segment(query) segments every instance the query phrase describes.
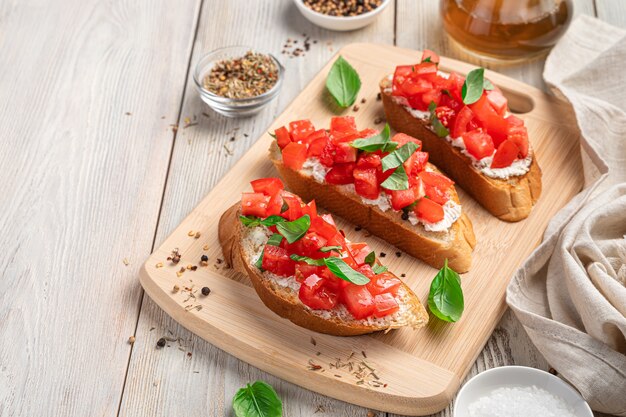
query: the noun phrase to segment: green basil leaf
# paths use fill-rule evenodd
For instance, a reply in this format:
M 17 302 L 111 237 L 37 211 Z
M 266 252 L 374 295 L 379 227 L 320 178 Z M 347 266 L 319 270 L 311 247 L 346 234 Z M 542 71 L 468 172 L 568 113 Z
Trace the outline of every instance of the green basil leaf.
M 462 290 L 460 277 L 455 271 L 448 267 L 448 263 L 446 258 L 444 266 L 435 277 L 431 284 L 428 301 L 428 305 L 431 312 L 440 319 L 449 322 L 455 322 L 460 319 L 464 309 L 464 299 Z
M 271 215 L 265 219 L 260 222 L 262 226 L 267 226 L 267 227 L 276 225 L 278 223 L 284 222 L 287 220 L 282 217 L 283 216 L 275 215 Z
M 266 243 L 266 245 L 279 246 L 283 238 L 284 237 L 279 234 L 274 233 L 270 237 Z M 262 251 L 260 256 L 255 263 L 255 266 L 262 271 L 263 271 L 262 264 L 262 259 L 263 261 L 265 246 Z
M 342 246 L 326 246 L 321 248 L 320 247 L 320 252 L 327 253 L 332 251 L 336 251 L 340 252 L 343 249 Z
M 393 173 L 393 174 L 386 179 L 382 184 L 381 182 L 381 187 L 390 190 L 405 190 L 409 188 L 408 177 L 404 168 L 401 164 Z
M 268 384 L 262 381 L 257 381 L 251 384 L 247 384 L 246 387 L 239 389 L 233 398 L 232 406 L 236 417 L 282 417 L 282 403 L 275 390 Z
M 281 207 L 281 211 L 279 212 L 283 213 L 286 212 L 289 208 L 289 204 L 288 206 L 287 202 L 283 202 L 282 206 Z
M 382 168 L 383 172 L 400 166 L 419 148 L 414 142 L 409 142 L 404 145 L 389 154 L 382 159 Z
M 357 72 L 341 55 L 332 66 L 326 80 L 326 87 L 339 106 L 345 108 L 351 106 L 355 102 L 361 87 L 361 81 Z
M 429 57 L 428 57 L 423 60 L 422 59 L 422 63 L 427 62 L 432 62 L 430 55 Z
M 357 271 L 350 267 L 346 262 L 339 258 L 333 257 L 328 258 L 322 258 L 329 269 L 334 275 L 342 279 L 352 283 L 356 285 L 364 285 L 370 282 L 369 278 Z
M 314 259 L 309 257 L 297 255 L 298 254 L 293 254 L 289 257 L 293 260 L 297 262 L 304 262 L 308 264 L 308 265 L 319 266 L 324 266 L 325 262 L 323 258 L 321 259 Z
M 377 264 L 379 265 L 374 265 L 372 268 L 373 272 L 377 275 L 382 273 L 388 271 L 388 268 L 385 266 L 381 265 Z
M 310 226 L 310 216 L 307 214 L 293 221 L 289 222 L 285 222 L 277 223 L 276 227 L 279 233 L 285 237 L 289 243 L 293 243 L 301 238 L 305 235 L 308 230 Z
M 254 216 L 246 216 L 240 215 L 239 218 L 243 225 L 247 227 L 254 227 L 258 226 L 262 223 L 261 222 L 259 218 Z
M 272 138 L 276 139 L 276 135 L 275 133 L 267 132 Z
M 428 108 L 430 112 L 430 118 L 431 126 L 433 127 L 434 133 L 441 137 L 445 137 L 449 135 L 449 131 L 441 122 L 438 118 L 436 114 L 436 104 L 431 101 Z
M 494 90 L 495 88 L 493 84 L 486 78 L 484 78 L 483 86 L 484 90 Z
M 369 253 L 368 254 L 364 260 L 365 263 L 371 265 L 369 266 L 374 266 L 375 260 L 376 259 L 375 252 L 373 251 Z
M 479 100 L 482 95 L 484 87 L 484 68 L 478 68 L 473 70 L 468 73 L 462 88 L 462 99 L 464 103 L 468 105 L 474 103 Z
M 378 150 L 382 150 L 384 152 L 391 152 L 397 147 L 397 143 L 390 141 L 390 128 L 388 124 L 385 124 L 385 126 L 381 132 L 376 135 L 366 138 L 356 140 L 350 143 L 352 147 L 368 152 L 373 152 Z

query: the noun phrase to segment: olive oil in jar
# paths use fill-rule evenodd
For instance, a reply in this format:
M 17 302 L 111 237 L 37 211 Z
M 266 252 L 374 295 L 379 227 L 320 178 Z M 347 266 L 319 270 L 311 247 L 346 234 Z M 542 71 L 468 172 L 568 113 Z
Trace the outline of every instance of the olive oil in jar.
M 548 51 L 556 42 L 570 23 L 573 7 L 571 0 L 440 0 L 440 9 L 445 29 L 451 38 L 469 51 L 484 57 L 501 60 L 522 60 Z

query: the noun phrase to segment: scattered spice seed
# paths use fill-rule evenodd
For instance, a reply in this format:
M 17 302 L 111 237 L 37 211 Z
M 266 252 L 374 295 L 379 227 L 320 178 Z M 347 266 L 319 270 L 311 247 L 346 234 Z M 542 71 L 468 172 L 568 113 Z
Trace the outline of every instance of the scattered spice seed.
M 362 227 L 357 225 L 354 230 L 357 231 L 357 232 L 362 230 Z
M 130 336 L 128 340 L 128 343 L 132 345 L 133 344 L 134 344 L 136 340 L 135 336 Z
M 377 417 L 377 414 L 371 411 L 368 411 L 367 416 L 365 417 Z
M 363 357 L 366 358 L 367 358 L 367 356 L 365 352 L 366 351 L 361 351 Z M 381 254 L 382 256 L 382 253 Z
M 192 271 L 196 271 L 198 267 L 197 265 L 192 265 L 194 266 L 191 266 L 190 270 Z
M 558 376 L 558 373 L 554 368 L 550 367 L 548 371 L 551 374 L 556 376 L 557 374 Z
M 316 341 L 312 336 L 310 339 L 310 343 L 314 346 L 316 346 L 317 342 Z
M 202 263 L 203 262 L 208 262 L 209 259 L 207 255 L 203 254 L 200 259 Z
M 195 231 L 191 230 L 188 232 L 188 236 L 191 237 L 195 235 Z
M 378 117 L 374 119 L 374 124 L 379 124 L 383 122 L 383 119 L 379 117 Z
M 156 344 L 158 348 L 163 348 L 166 344 L 166 339 L 162 337 L 157 342 L 157 344 Z
M 376 100 L 378 101 L 381 101 L 382 99 L 381 93 L 380 92 L 378 93 L 377 94 Z
M 203 250 L 207 251 L 209 249 L 209 245 L 207 244 L 206 243 L 203 247 Z
M 361 101 L 362 104 L 366 103 L 366 98 L 362 98 Z
M 259 96 L 272 88 L 276 84 L 278 77 L 278 69 L 276 64 L 271 56 L 259 53 L 248 51 L 244 56 L 233 59 L 227 59 L 217 62 L 203 81 L 203 87 L 210 92 L 223 97 L 234 98 L 246 98 Z
M 171 253 L 171 255 L 166 259 L 172 262 L 173 264 L 177 264 L 180 260 L 181 259 L 181 255 L 179 252 L 178 248 L 175 248 Z
M 401 215 L 402 220 L 409 220 L 409 215 L 408 213 L 403 211 L 403 213 Z
M 133 114 L 130 112 L 125 112 L 126 117 L 127 116 L 131 116 Z
M 358 105 L 354 105 L 352 110 L 355 112 L 358 112 L 360 108 Z
M 407 274 L 403 273 L 401 275 L 402 278 L 406 277 L 406 275 Z
M 187 270 L 191 270 L 192 269 L 192 265 L 190 264 L 189 263 L 186 267 Z
M 177 285 L 174 285 L 172 289 L 173 294 L 174 293 L 178 293 L 180 289 L 181 288 Z
M 402 253 L 398 251 L 395 253 L 397 257 L 401 257 L 402 255 Z
M 187 355 L 190 359 L 192 356 L 192 352 L 187 352 Z
M 207 296 L 209 295 L 211 291 L 210 288 L 205 286 L 201 290 L 202 295 Z
M 126 266 L 128 266 L 130 263 L 128 259 L 126 258 L 123 259 L 123 264 Z
M 382 252 L 380 252 L 380 257 L 382 258 L 386 257 L 386 253 Z
M 225 144 L 224 143 L 223 147 L 225 150 L 228 156 L 232 156 L 233 155 L 233 151 Z
M 194 238 L 196 239 L 200 238 L 201 234 L 199 231 L 195 233 Z
M 217 258 L 216 262 L 218 263 L 216 264 L 222 264 L 223 262 L 224 261 L 220 258 Z
M 163 263 L 162 262 L 158 262 L 155 266 L 157 268 L 161 268 L 163 267 Z

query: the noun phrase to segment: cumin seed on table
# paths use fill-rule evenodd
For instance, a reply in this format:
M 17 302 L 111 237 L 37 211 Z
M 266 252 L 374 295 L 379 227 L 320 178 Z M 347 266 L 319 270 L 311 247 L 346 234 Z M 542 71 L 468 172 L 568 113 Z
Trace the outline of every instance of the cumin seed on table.
M 248 51 L 244 56 L 232 59 L 227 59 L 217 62 L 211 70 L 209 74 L 203 79 L 203 87 L 210 92 L 223 97 L 232 98 L 248 98 L 258 96 L 268 91 L 276 84 L 278 77 L 278 69 L 273 59 L 268 55 Z

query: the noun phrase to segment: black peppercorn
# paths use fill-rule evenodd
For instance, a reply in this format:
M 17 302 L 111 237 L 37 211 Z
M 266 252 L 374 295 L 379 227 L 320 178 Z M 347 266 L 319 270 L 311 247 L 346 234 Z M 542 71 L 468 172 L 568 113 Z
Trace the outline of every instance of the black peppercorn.
M 166 345 L 166 341 L 165 338 L 160 338 L 157 342 L 157 347 L 160 348 L 164 347 Z
M 401 216 L 402 220 L 406 220 L 405 221 L 409 219 L 409 214 L 407 212 L 403 212 Z
M 386 256 L 386 253 L 382 252 L 380 252 L 380 257 L 383 258 Z
M 211 291 L 209 287 L 203 287 L 201 290 L 202 295 L 207 296 L 209 295 Z
M 208 262 L 208 256 L 206 255 L 202 255 L 201 257 L 201 261 L 204 262 Z
M 398 252 L 395 253 L 397 257 L 401 257 L 402 253 L 398 251 Z

